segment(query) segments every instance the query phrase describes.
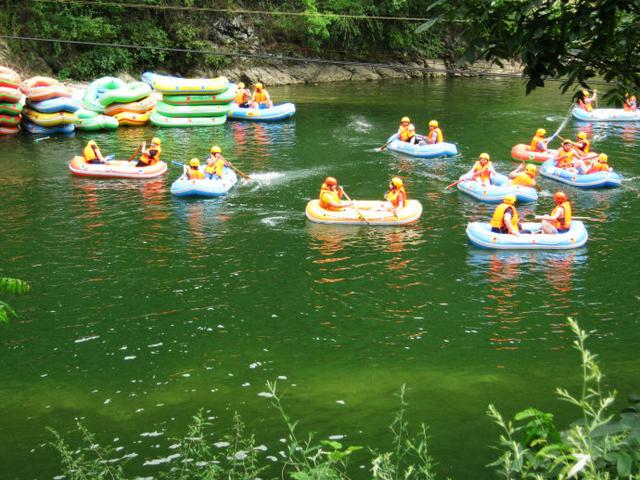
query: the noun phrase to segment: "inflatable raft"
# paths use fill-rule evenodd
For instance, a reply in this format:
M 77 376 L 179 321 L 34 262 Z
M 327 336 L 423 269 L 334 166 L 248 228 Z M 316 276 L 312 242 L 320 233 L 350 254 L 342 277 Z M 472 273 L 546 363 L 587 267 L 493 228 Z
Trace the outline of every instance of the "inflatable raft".
M 23 117 L 22 123 L 25 128 L 29 133 L 33 134 L 44 135 L 48 135 L 60 133 L 65 134 L 69 134 L 73 133 L 75 129 L 75 123 L 57 125 L 59 126 L 49 127 L 41 126 L 34 123 Z
M 103 164 L 87 164 L 82 156 L 75 156 L 69 163 L 69 168 L 72 174 L 79 176 L 103 178 L 120 178 L 143 179 L 154 178 L 163 175 L 167 170 L 167 164 L 163 162 L 159 162 L 153 165 L 146 167 L 135 167 L 137 162 L 121 161 L 116 160 Z
M 80 101 L 71 97 L 57 97 L 46 100 L 38 101 L 28 101 L 27 103 L 28 107 L 41 113 L 49 113 L 68 112 L 73 113 L 81 108 Z
M 76 122 L 76 129 L 84 131 L 93 131 L 105 129 L 106 130 L 114 130 L 118 128 L 119 124 L 118 120 L 115 118 L 110 116 L 99 114 L 95 112 L 87 110 L 80 110 L 75 113 L 77 119 Z
M 114 114 L 114 118 L 118 121 L 119 125 L 126 125 L 133 126 L 146 125 L 149 121 L 149 113 L 140 113 L 122 112 L 115 115 Z
M 156 104 L 156 100 L 149 96 L 145 98 L 138 101 L 125 103 L 114 103 L 110 105 L 104 109 L 104 113 L 107 115 L 113 116 L 123 112 L 138 113 L 144 113 L 148 112 L 154 108 Z
M 358 225 L 384 225 L 382 226 L 402 225 L 412 223 L 418 220 L 422 213 L 422 204 L 417 200 L 408 200 L 405 207 L 399 210 L 396 217 L 392 212 L 385 208 L 385 202 L 377 201 L 354 201 L 355 208 L 351 207 L 340 211 L 333 211 L 322 208 L 319 204 L 319 199 L 308 201 L 305 212 L 308 219 L 316 223 L 331 224 Z
M 20 125 L 18 125 L 14 127 L 4 127 L 0 126 L 0 135 L 12 135 L 16 134 L 20 132 Z
M 466 233 L 471 243 L 482 248 L 497 249 L 572 249 L 581 247 L 587 242 L 588 234 L 582 221 L 572 220 L 570 229 L 567 233 L 549 234 L 520 234 L 519 236 L 508 234 L 492 233 L 490 223 L 473 222 L 468 224 Z M 532 231 L 539 231 L 541 224 L 525 222 L 522 225 L 524 229 Z
M 387 149 L 408 155 L 409 155 L 421 158 L 427 158 L 448 157 L 457 155 L 458 153 L 456 145 L 451 143 L 443 142 L 435 144 L 413 145 L 407 142 L 400 141 L 397 137 L 397 134 L 393 134 L 388 140 Z M 424 137 L 418 136 L 418 140 Z
M 237 88 L 235 84 L 231 84 L 227 90 L 218 94 L 207 94 L 185 95 L 177 95 L 163 94 L 163 101 L 167 104 L 177 106 L 190 106 L 205 105 L 228 104 L 234 100 Z
M 145 72 L 142 76 L 142 81 L 147 83 L 155 90 L 163 93 L 179 95 L 192 94 L 218 94 L 227 90 L 230 85 L 227 77 L 220 77 L 205 79 L 199 79 L 183 78 L 160 75 L 150 72 Z
M 232 169 L 225 167 L 222 178 L 214 180 L 209 179 L 197 180 L 191 180 L 187 179 L 182 176 L 173 182 L 171 186 L 171 194 L 177 197 L 204 197 L 206 198 L 224 196 L 238 181 L 236 174 Z
M 512 158 L 519 160 L 524 160 L 532 163 L 536 163 L 541 164 L 548 160 L 556 157 L 558 150 L 556 149 L 549 149 L 543 152 L 531 152 L 530 145 L 522 144 L 517 144 L 512 148 L 511 153 Z
M 0 87 L 4 87 L 14 89 L 18 89 L 21 81 L 18 73 L 8 67 L 0 66 Z
M 22 93 L 19 89 L 4 87 L 0 87 L 0 102 L 7 103 L 12 103 L 14 104 L 20 102 L 22 98 Z
M 191 127 L 209 127 L 226 123 L 226 116 L 208 117 L 177 118 L 171 117 L 166 117 L 154 111 L 148 116 L 152 124 L 157 126 L 170 128 L 174 127 L 178 128 Z
M 228 118 L 231 119 L 257 121 L 277 121 L 289 118 L 294 115 L 296 111 L 294 103 L 286 103 L 275 105 L 270 108 L 240 108 L 237 104 L 233 103 L 230 108 Z
M 23 81 L 20 87 L 21 91 L 28 97 L 30 101 L 41 101 L 51 99 L 58 97 L 72 97 L 72 93 L 71 89 L 65 87 L 58 82 L 58 80 L 48 77 L 44 77 L 36 76 Z
M 62 111 L 54 113 L 41 113 L 35 110 L 25 107 L 22 112 L 23 116 L 35 124 L 44 127 L 55 127 L 61 125 L 74 124 L 76 121 L 76 116 L 72 113 Z
M 539 169 L 539 173 L 545 177 L 576 187 L 584 189 L 607 188 L 617 188 L 621 186 L 622 176 L 615 172 L 600 172 L 588 174 L 583 174 L 573 173 L 565 169 L 555 167 L 555 160 L 549 160 L 542 165 Z
M 229 105 L 194 105 L 196 106 L 186 105 L 180 106 L 170 105 L 162 101 L 158 101 L 156 108 L 156 112 L 161 115 L 167 117 L 185 118 L 196 117 L 210 117 L 226 115 L 229 110 Z
M 457 186 L 459 190 L 471 196 L 480 201 L 487 203 L 501 203 L 503 199 L 506 195 L 512 194 L 516 195 L 517 201 L 521 203 L 528 203 L 536 201 L 538 197 L 538 193 L 535 188 L 516 185 L 509 185 L 511 181 L 506 175 L 497 173 L 491 176 L 491 184 L 487 185 L 483 185 L 480 181 L 474 180 L 467 180 L 460 182 Z M 459 178 L 467 177 L 466 174 Z
M 21 121 L 21 115 L 17 114 L 19 115 L 0 115 L 0 126 L 6 127 L 13 128 L 19 125 Z
M 594 109 L 593 111 L 589 112 L 576 106 L 572 110 L 573 117 L 578 120 L 592 122 L 629 122 L 640 121 L 640 110 L 632 111 L 627 111 L 621 108 L 619 109 L 612 108 Z

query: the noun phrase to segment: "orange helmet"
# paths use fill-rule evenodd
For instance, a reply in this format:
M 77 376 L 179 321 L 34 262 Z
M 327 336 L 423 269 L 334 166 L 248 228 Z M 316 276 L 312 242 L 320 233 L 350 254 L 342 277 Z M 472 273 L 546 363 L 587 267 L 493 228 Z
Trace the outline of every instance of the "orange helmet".
M 567 197 L 565 193 L 561 191 L 559 191 L 554 194 L 554 202 L 557 204 L 563 203 L 567 201 Z
M 333 185 L 337 185 L 338 183 L 337 179 L 333 177 L 326 177 L 324 181 L 325 184 L 329 186 Z

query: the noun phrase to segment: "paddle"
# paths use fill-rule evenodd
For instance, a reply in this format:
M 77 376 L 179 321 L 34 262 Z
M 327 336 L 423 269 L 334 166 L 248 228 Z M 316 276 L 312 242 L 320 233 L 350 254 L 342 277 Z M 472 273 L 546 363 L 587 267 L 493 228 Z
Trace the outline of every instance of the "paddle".
M 563 128 L 571 117 L 572 113 L 571 113 L 574 107 L 574 104 L 572 103 L 569 108 L 569 110 L 565 118 L 561 123 L 557 130 L 548 138 L 546 144 L 548 145 L 557 135 L 563 142 L 564 140 L 558 135 Z
M 343 193 L 345 197 L 346 197 L 348 201 L 352 202 L 352 206 L 353 208 L 362 220 L 363 220 L 368 224 L 366 225 L 371 225 L 371 224 L 360 210 L 355 206 L 355 202 L 353 202 L 347 193 L 346 193 L 343 188 Z
M 444 188 L 446 189 L 450 188 L 462 182 L 462 181 L 471 180 L 465 176 L 467 175 L 463 176 L 458 180 L 452 183 L 446 187 Z M 473 173 L 471 177 L 472 180 L 474 178 L 478 175 L 486 171 L 487 171 L 488 167 L 485 167 L 477 172 Z
M 382 151 L 393 141 L 397 138 L 397 134 L 395 135 L 393 135 L 389 141 L 382 146 L 376 148 L 376 151 Z
M 233 165 L 230 161 L 225 159 L 226 164 L 230 167 L 238 174 L 242 177 L 248 180 L 252 180 L 252 178 L 248 175 L 243 172 Z

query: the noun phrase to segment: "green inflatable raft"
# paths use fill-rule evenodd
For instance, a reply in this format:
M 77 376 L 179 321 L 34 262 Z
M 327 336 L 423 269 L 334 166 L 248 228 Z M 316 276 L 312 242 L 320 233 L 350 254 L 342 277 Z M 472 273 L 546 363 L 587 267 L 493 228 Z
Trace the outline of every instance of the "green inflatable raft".
M 156 111 L 155 111 L 149 115 L 150 122 L 154 125 L 159 127 L 174 128 L 197 127 L 209 127 L 226 123 L 226 115 L 224 115 L 213 117 L 168 117 L 160 114 Z
M 181 118 L 200 117 L 209 117 L 226 116 L 230 108 L 229 104 L 219 105 L 197 105 L 191 106 L 187 105 L 181 106 L 169 105 L 163 101 L 159 101 L 156 106 L 156 112 L 161 115 L 167 117 Z

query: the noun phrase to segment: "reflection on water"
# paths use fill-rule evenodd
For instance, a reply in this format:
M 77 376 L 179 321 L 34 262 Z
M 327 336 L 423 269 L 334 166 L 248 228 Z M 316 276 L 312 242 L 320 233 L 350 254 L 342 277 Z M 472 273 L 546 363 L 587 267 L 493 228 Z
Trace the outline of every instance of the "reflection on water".
M 473 270 L 473 274 L 476 279 L 474 284 L 485 299 L 483 307 L 485 318 L 490 319 L 494 329 L 490 341 L 493 348 L 501 350 L 515 350 L 531 333 L 532 328 L 531 321 L 543 312 L 546 317 L 556 317 L 563 318 L 576 315 L 576 309 L 574 305 L 573 280 L 576 270 L 585 267 L 587 260 L 587 249 L 564 251 L 490 251 L 470 247 L 466 262 Z M 565 333 L 564 326 L 560 330 Z

